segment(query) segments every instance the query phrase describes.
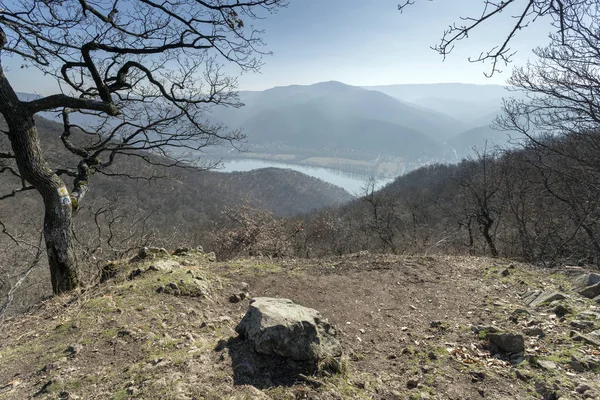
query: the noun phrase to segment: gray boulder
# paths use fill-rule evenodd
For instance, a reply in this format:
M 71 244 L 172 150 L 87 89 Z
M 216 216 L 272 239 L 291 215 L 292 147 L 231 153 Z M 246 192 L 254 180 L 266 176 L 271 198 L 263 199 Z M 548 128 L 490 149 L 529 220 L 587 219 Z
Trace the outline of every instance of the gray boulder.
M 596 296 L 600 296 L 600 282 L 597 283 L 589 286 L 588 286 L 582 289 L 577 290 L 577 293 L 585 297 L 592 299 L 596 297 Z
M 594 273 L 588 273 L 586 274 L 581 274 L 574 278 L 573 283 L 573 288 L 577 290 L 586 288 L 586 287 L 600 283 L 600 274 Z
M 159 259 L 151 264 L 148 268 L 148 271 L 160 271 L 167 272 L 172 270 L 175 268 L 179 267 L 180 265 L 177 261 L 168 259 Z
M 317 364 L 324 360 L 340 359 L 342 352 L 341 346 L 337 338 L 335 328 L 326 321 L 317 310 L 297 305 L 288 299 L 259 297 L 253 299 L 246 314 L 236 328 L 236 332 L 251 343 L 256 352 L 268 355 L 275 355 L 289 358 L 298 361 L 306 361 Z
M 487 336 L 490 342 L 490 350 L 492 354 L 508 357 L 513 364 L 517 364 L 523 361 L 525 347 L 524 342 L 524 338 L 522 335 L 510 333 L 504 333 L 500 334 L 491 334 Z
M 564 294 L 554 291 L 546 291 L 548 292 L 543 292 L 530 302 L 529 305 L 532 307 L 536 307 L 545 304 L 550 303 L 556 300 L 561 300 L 567 298 Z
M 589 331 L 595 329 L 595 323 L 591 321 L 583 320 L 572 320 L 570 323 L 571 326 L 576 329 L 582 331 Z

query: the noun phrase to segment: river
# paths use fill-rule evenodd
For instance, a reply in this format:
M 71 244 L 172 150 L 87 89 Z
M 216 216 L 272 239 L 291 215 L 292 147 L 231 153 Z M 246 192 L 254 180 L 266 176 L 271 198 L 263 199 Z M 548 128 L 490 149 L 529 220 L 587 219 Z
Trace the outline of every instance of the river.
M 360 195 L 367 179 L 370 177 L 365 175 L 350 173 L 328 168 L 300 165 L 271 161 L 252 159 L 242 159 L 240 160 L 224 160 L 222 168 L 217 169 L 221 172 L 238 172 L 273 167 L 277 168 L 290 169 L 301 172 L 307 175 L 315 177 L 343 188 L 353 195 Z M 377 178 L 377 188 L 381 187 L 391 182 L 393 179 L 385 178 Z

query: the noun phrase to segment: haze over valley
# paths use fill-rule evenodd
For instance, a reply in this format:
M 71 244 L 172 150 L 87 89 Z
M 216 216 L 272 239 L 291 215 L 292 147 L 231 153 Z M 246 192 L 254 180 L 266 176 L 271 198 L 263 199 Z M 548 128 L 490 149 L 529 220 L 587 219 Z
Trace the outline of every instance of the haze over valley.
M 376 86 L 363 88 L 332 81 L 306 85 L 294 85 L 274 88 L 263 91 L 243 91 L 239 93 L 243 107 L 238 109 L 221 107 L 214 108 L 210 118 L 233 129 L 242 129 L 247 136 L 246 153 L 230 152 L 218 154 L 227 158 L 250 158 L 324 167 L 362 174 L 393 178 L 424 165 L 440 162 L 458 162 L 461 158 L 475 154 L 474 149 L 508 144 L 511 133 L 495 130 L 491 126 L 495 117 L 501 110 L 503 98 L 512 94 L 500 85 L 442 84 Z

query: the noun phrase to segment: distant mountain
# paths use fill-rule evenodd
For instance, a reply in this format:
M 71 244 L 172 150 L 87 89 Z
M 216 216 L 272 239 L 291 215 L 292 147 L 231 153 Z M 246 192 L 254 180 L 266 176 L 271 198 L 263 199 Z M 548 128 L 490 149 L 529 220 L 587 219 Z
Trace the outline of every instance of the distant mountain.
M 213 118 L 233 128 L 243 128 L 250 144 L 283 143 L 292 146 L 315 149 L 340 148 L 378 153 L 385 152 L 412 158 L 425 155 L 433 155 L 439 153 L 439 140 L 445 140 L 469 128 L 469 125 L 446 115 L 406 103 L 380 92 L 347 85 L 339 82 L 324 82 L 306 86 L 297 85 L 273 88 L 262 92 L 241 92 L 240 96 L 246 107 L 239 109 L 216 108 L 212 114 Z
M 427 97 L 415 99 L 412 103 L 442 113 L 446 114 L 462 121 L 467 124 L 479 124 L 486 123 L 481 120 L 491 114 L 495 115 L 500 109 L 502 103 L 501 99 L 490 101 L 470 101 L 453 98 Z M 490 118 L 489 122 L 494 119 Z
M 440 83 L 438 84 L 408 84 L 373 86 L 369 86 L 365 88 L 382 92 L 403 101 L 409 102 L 450 116 L 474 127 L 491 123 L 493 117 L 488 121 L 483 119 L 500 111 L 503 98 L 522 96 L 519 92 L 509 91 L 505 86 L 495 85 L 483 85 L 452 83 Z
M 485 85 L 454 83 L 438 83 L 434 84 L 400 84 L 390 85 L 364 86 L 365 89 L 380 91 L 381 92 L 404 101 L 413 102 L 418 99 L 427 98 L 456 99 L 464 101 L 478 102 L 486 102 L 495 101 L 504 97 L 510 97 L 512 92 L 507 91 L 505 86 L 499 85 Z
M 481 147 L 484 143 L 507 144 L 506 135 L 490 129 L 490 124 L 500 111 L 503 97 L 516 94 L 499 85 L 441 84 L 418 84 L 375 86 L 363 88 L 334 81 L 305 85 L 296 85 L 277 87 L 262 91 L 240 91 L 240 99 L 245 105 L 240 108 L 214 106 L 207 117 L 211 121 L 221 123 L 232 129 L 242 129 L 247 136 L 248 146 L 252 151 L 269 157 L 284 154 L 295 156 L 299 163 L 314 157 L 320 158 L 319 163 L 325 166 L 344 165 L 349 166 L 356 161 L 372 163 L 371 171 L 377 171 L 380 163 L 389 163 L 395 171 L 406 171 L 427 163 L 443 161 L 454 161 L 472 153 L 473 146 Z M 84 124 L 86 115 L 73 116 L 73 122 Z M 22 99 L 32 100 L 36 95 L 20 93 Z M 42 117 L 57 120 L 53 113 L 44 113 Z M 214 150 L 219 155 L 221 150 Z

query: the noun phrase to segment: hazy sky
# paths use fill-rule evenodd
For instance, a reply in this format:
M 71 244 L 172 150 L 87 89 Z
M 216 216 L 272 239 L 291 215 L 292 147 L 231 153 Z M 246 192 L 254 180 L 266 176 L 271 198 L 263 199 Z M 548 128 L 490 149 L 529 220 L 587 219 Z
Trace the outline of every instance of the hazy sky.
M 397 9 L 398 0 L 290 0 L 290 5 L 267 19 L 255 22 L 257 26 L 266 30 L 264 37 L 273 55 L 265 59 L 266 63 L 260 74 L 246 74 L 240 77 L 240 90 L 260 90 L 275 86 L 295 84 L 309 84 L 322 81 L 335 80 L 354 85 L 377 85 L 381 84 L 455 82 L 483 84 L 487 83 L 502 84 L 507 79 L 511 67 L 504 68 L 505 72 L 488 79 L 482 73 L 489 70 L 489 65 L 468 63 L 467 56 L 474 56 L 500 42 L 509 31 L 511 16 L 505 12 L 502 18 L 475 31 L 470 38 L 459 43 L 452 54 L 442 63 L 442 57 L 428 47 L 438 42 L 445 27 L 460 17 L 480 13 L 483 0 L 419 0 L 401 14 Z M 544 20 L 519 33 L 512 46 L 518 53 L 514 63 L 524 63 L 531 55 L 531 49 L 536 46 L 546 44 L 550 27 Z M 8 75 L 19 91 L 45 93 L 54 85 L 41 75 L 18 69 L 16 62 L 4 61 L 10 68 Z

